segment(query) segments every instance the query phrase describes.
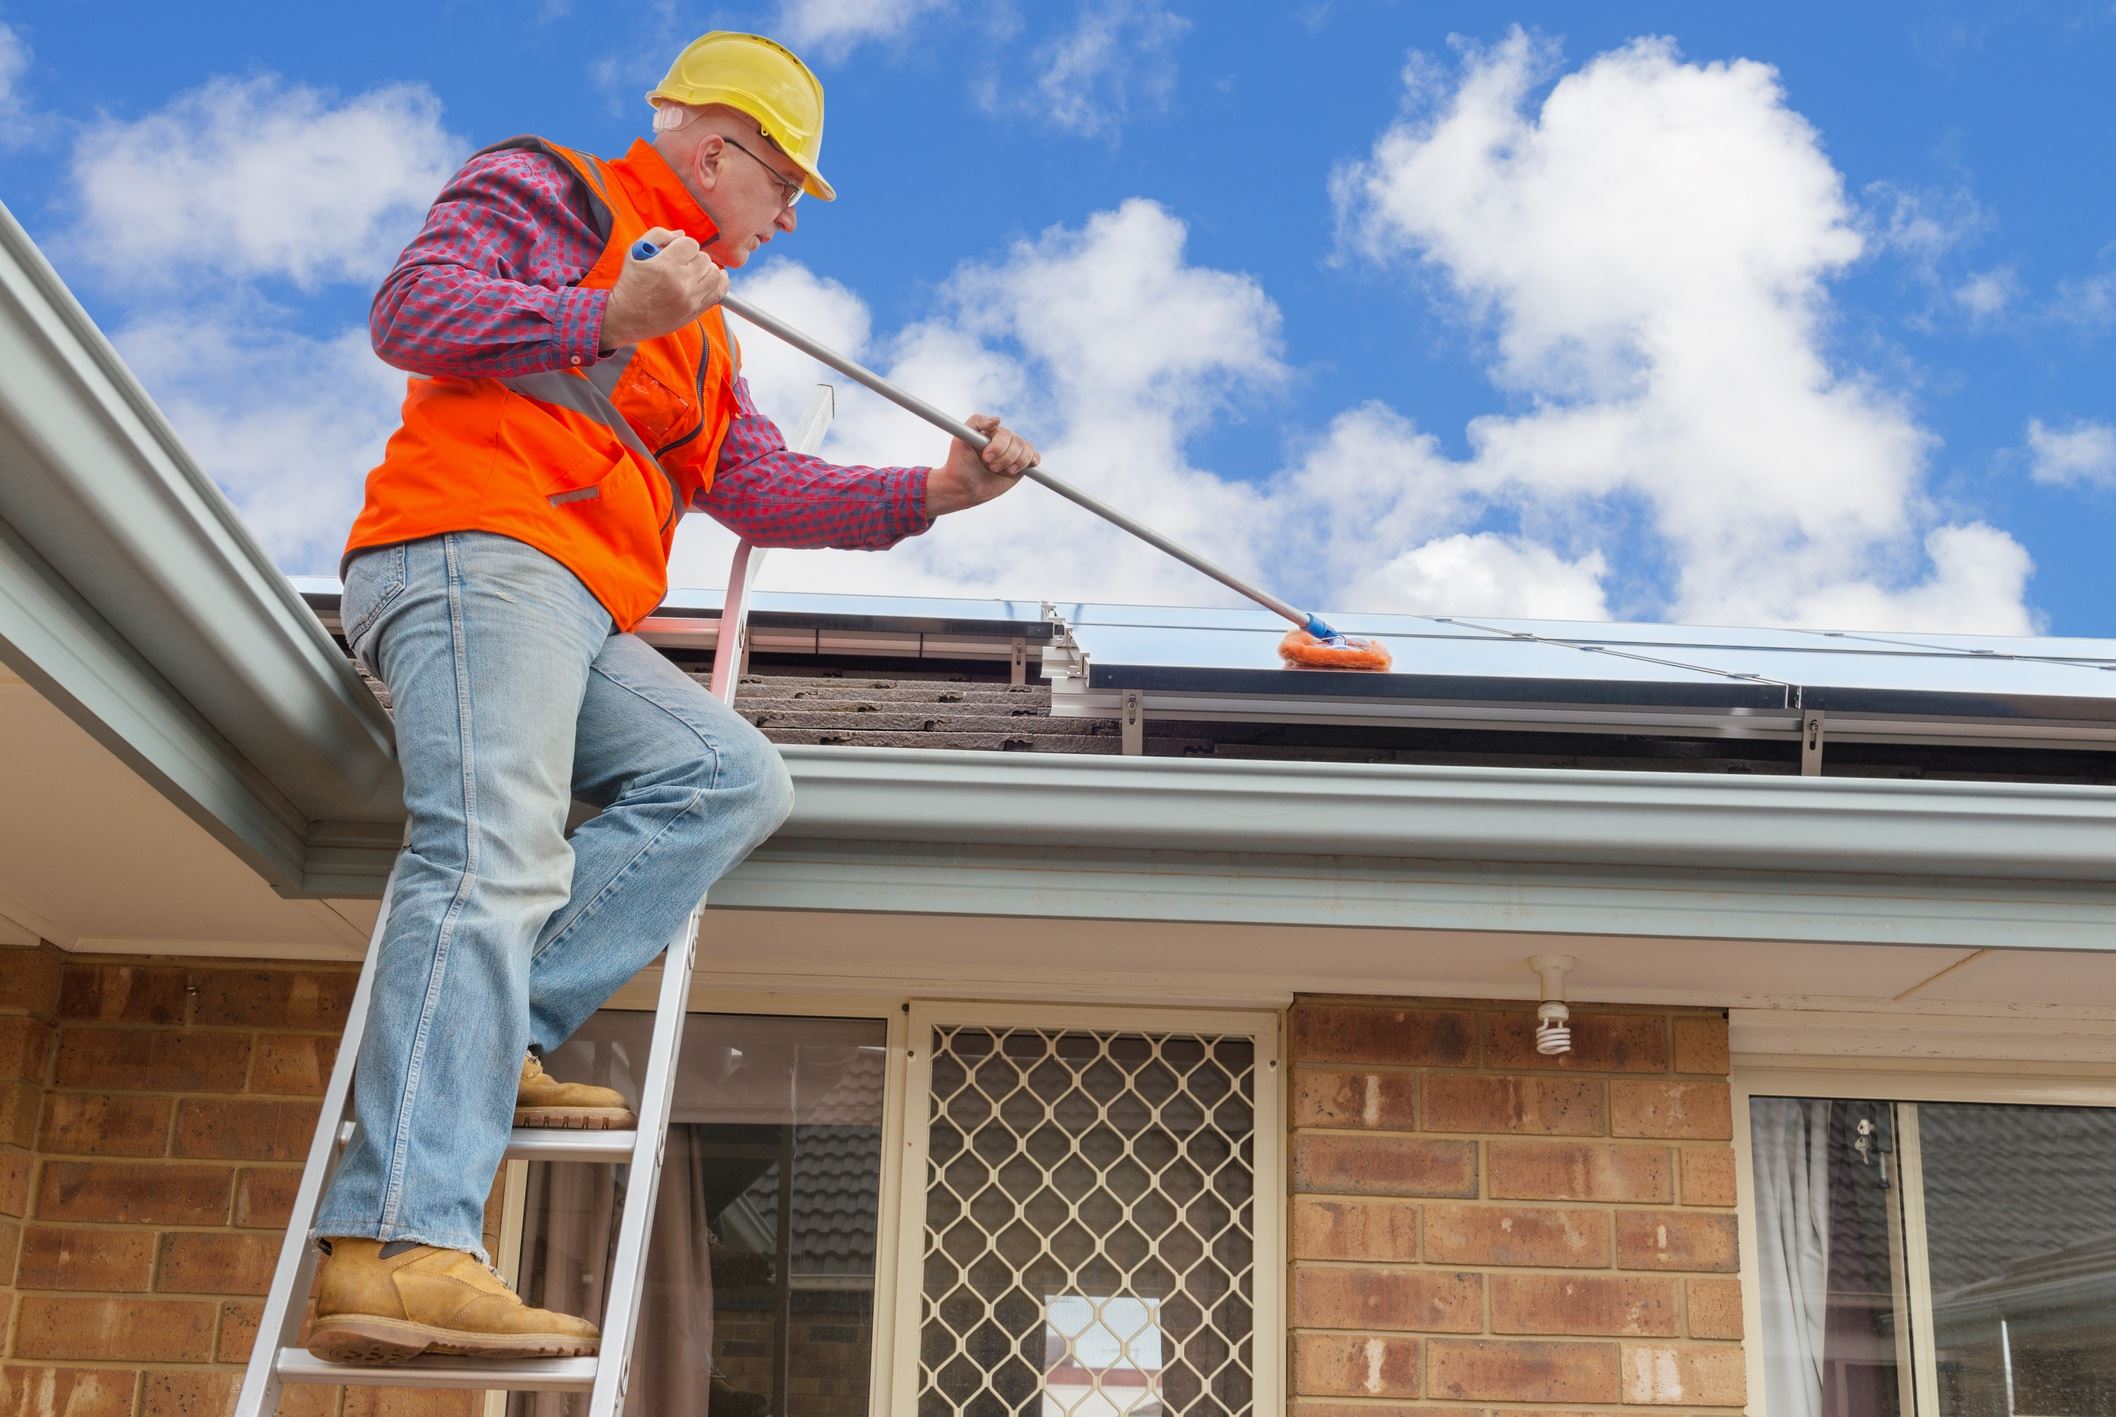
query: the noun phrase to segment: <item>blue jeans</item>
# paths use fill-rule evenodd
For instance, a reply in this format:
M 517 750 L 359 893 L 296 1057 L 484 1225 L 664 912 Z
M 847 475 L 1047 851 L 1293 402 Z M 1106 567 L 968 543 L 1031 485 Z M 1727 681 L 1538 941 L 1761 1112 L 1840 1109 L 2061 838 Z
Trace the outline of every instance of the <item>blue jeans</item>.
M 321 1207 L 317 1234 L 426 1242 L 480 1255 L 486 1197 L 505 1149 L 524 1048 L 554 1048 L 664 947 L 709 886 L 780 825 L 793 805 L 788 773 L 763 735 L 632 634 L 618 634 L 602 605 L 559 563 L 522 543 L 489 534 L 459 533 L 363 552 L 348 566 L 341 615 L 354 655 L 390 688 L 411 831 L 399 865 L 353 1085 L 357 1131 Z M 602 810 L 567 838 L 568 805 L 576 797 Z

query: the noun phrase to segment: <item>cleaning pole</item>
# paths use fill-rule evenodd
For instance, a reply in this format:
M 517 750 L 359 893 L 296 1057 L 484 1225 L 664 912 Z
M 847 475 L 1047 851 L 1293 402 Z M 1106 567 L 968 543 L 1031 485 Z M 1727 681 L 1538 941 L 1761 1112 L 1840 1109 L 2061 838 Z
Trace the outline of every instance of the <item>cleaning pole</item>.
M 1278 649 L 1286 662 L 1300 667 L 1386 671 L 1391 665 L 1390 653 L 1377 641 L 1341 634 L 1316 615 L 1247 582 L 1119 510 L 1066 482 L 1038 465 L 1022 474 L 1292 623 L 1296 627 L 1283 638 Z M 764 311 L 730 294 L 722 299 L 721 306 L 981 452 L 990 440 L 964 423 Z M 649 259 L 660 250 L 654 243 L 641 239 L 630 249 L 633 259 Z

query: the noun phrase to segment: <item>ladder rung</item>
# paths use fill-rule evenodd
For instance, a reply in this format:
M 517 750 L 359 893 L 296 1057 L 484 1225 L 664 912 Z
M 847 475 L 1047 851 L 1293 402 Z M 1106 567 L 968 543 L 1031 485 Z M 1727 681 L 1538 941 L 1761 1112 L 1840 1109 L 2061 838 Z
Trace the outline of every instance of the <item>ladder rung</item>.
M 505 1155 L 510 1158 L 578 1162 L 626 1162 L 631 1160 L 638 1138 L 634 1129 L 608 1130 L 541 1128 L 513 1128 Z M 355 1124 L 348 1121 L 341 1125 L 337 1142 L 341 1148 L 350 1143 Z
M 274 1366 L 281 1379 L 293 1383 L 344 1383 L 362 1386 L 461 1388 L 516 1391 L 586 1391 L 593 1386 L 598 1358 L 480 1359 L 450 1357 L 420 1357 L 399 1364 L 359 1365 L 325 1362 L 299 1347 L 279 1348 Z

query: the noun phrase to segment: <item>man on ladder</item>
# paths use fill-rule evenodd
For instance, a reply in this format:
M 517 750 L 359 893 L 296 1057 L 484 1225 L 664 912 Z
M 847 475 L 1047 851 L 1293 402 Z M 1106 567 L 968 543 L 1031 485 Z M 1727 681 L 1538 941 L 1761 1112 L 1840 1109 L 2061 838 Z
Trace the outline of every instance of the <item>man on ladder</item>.
M 992 417 L 970 420 L 991 441 L 981 454 L 958 440 L 938 467 L 841 467 L 793 451 L 752 405 L 718 303 L 731 269 L 796 222 L 795 201 L 835 196 L 819 170 L 822 86 L 794 54 L 759 36 L 714 32 L 688 46 L 653 93 L 654 137 L 610 161 L 527 137 L 479 153 L 453 178 L 379 292 L 370 321 L 378 354 L 416 376 L 345 553 L 342 628 L 357 658 L 390 688 L 409 817 L 354 1076 L 355 1131 L 314 1226 L 327 1250 L 309 1351 L 333 1362 L 392 1362 L 428 1352 L 485 1358 L 595 1354 L 595 1324 L 526 1305 L 487 1266 L 481 1234 L 485 1200 L 513 1126 L 632 1126 L 616 1092 L 552 1081 L 537 1063 L 664 947 L 713 883 L 779 825 L 792 806 L 788 775 L 763 736 L 629 632 L 662 599 L 676 520 L 696 506 L 760 545 L 881 549 L 1008 489 L 1037 453 Z M 563 829 L 574 797 L 602 809 L 568 840 Z

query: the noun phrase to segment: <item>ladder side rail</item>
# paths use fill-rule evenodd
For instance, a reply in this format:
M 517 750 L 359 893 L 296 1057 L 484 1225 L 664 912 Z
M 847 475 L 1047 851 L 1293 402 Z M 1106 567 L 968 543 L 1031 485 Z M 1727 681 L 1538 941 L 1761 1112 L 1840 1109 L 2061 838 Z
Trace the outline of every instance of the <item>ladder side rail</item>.
M 767 549 L 744 540 L 738 544 L 729 573 L 726 596 L 720 619 L 710 679 L 710 692 L 725 703 L 733 704 L 749 646 L 748 613 L 753 600 L 751 592 Z M 811 455 L 818 451 L 835 413 L 834 385 L 820 383 L 787 445 L 795 452 Z
M 647 1255 L 666 1145 L 666 1138 L 703 902 L 693 909 L 666 954 L 637 1114 L 638 1122 L 633 1153 L 627 1171 L 596 1374 L 589 1406 L 590 1417 L 615 1417 L 623 1411 L 646 1276 Z
M 388 926 L 397 870 L 394 865 L 384 887 L 382 902 L 349 1008 L 342 1040 L 318 1111 L 318 1118 L 234 1411 L 242 1417 L 267 1417 L 276 1412 L 283 1381 L 276 1366 L 280 1350 L 297 1344 L 319 1256 L 312 1231 L 324 1193 L 335 1173 L 342 1153 L 337 1140 L 350 1106 L 353 1069 L 369 1013 L 383 935 Z

